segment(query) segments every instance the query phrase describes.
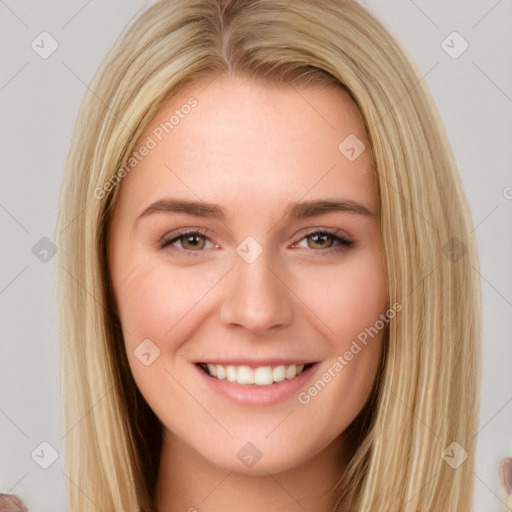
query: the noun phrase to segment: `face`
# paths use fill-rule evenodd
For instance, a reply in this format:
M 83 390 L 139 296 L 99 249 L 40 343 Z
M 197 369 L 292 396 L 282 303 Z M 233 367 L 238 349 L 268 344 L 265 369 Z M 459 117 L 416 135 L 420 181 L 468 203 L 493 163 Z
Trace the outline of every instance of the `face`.
M 323 451 L 339 446 L 340 435 L 360 412 L 371 391 L 380 355 L 382 330 L 361 341 L 386 310 L 386 285 L 379 227 L 378 196 L 369 145 L 356 107 L 345 92 L 335 87 L 271 85 L 226 76 L 193 84 L 162 107 L 134 148 L 139 151 L 121 184 L 108 242 L 110 273 L 131 371 L 143 396 L 161 421 L 167 438 L 209 463 L 233 471 L 257 474 L 281 471 L 304 464 Z

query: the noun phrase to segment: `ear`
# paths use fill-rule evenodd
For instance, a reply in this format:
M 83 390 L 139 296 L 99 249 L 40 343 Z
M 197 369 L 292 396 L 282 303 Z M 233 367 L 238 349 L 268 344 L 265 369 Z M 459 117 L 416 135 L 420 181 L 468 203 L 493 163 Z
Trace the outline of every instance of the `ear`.
M 500 468 L 501 480 L 503 486 L 508 496 L 512 495 L 512 458 L 506 458 L 502 460 Z
M 0 492 L 0 512 L 28 512 L 27 509 L 19 498 L 15 495 L 11 493 L 5 492 Z

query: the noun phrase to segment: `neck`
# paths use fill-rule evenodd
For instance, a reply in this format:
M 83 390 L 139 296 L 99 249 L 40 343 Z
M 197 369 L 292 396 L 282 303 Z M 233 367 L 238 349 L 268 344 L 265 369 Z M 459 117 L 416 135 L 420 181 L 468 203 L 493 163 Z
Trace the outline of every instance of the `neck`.
M 265 511 L 270 512 L 286 510 L 293 511 L 332 512 L 333 489 L 345 468 L 343 444 L 341 436 L 313 457 L 293 468 L 278 473 L 255 476 L 234 472 L 215 465 L 189 446 L 183 443 L 167 430 L 164 430 L 164 440 L 156 488 L 154 497 L 158 512 L 196 512 L 200 510 L 243 510 L 247 512 Z

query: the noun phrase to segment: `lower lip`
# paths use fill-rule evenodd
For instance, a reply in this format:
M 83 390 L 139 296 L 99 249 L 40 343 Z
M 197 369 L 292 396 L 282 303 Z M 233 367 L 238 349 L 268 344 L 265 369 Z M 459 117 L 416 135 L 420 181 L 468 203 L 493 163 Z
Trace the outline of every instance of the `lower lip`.
M 201 367 L 196 364 L 195 366 L 200 376 L 211 390 L 221 396 L 239 404 L 254 405 L 271 405 L 283 402 L 296 395 L 312 378 L 316 372 L 319 363 L 315 363 L 310 367 L 302 372 L 299 376 L 269 385 L 245 385 L 235 382 L 231 382 L 226 379 L 221 380 L 207 375 Z

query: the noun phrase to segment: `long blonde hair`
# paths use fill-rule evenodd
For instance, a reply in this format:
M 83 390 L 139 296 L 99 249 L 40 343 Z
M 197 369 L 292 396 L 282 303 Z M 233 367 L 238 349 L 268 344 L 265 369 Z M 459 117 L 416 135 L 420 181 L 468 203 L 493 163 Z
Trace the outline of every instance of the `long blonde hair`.
M 351 459 L 334 493 L 333 511 L 415 511 L 458 512 L 471 509 L 479 405 L 481 318 L 477 249 L 469 210 L 444 127 L 421 77 L 403 49 L 376 18 L 353 0 L 164 0 L 153 5 L 136 20 L 107 56 L 86 94 L 73 137 L 61 192 L 58 224 L 60 335 L 66 464 L 69 508 L 72 512 L 150 511 L 161 446 L 161 425 L 137 389 L 128 365 L 108 273 L 106 240 L 119 186 L 104 186 L 128 160 L 134 144 L 163 103 L 198 78 L 229 73 L 299 84 L 320 83 L 344 87 L 358 107 L 367 131 L 374 162 L 379 194 L 389 304 L 400 303 L 403 311 L 388 324 L 382 365 L 370 402 L 359 425 Z

